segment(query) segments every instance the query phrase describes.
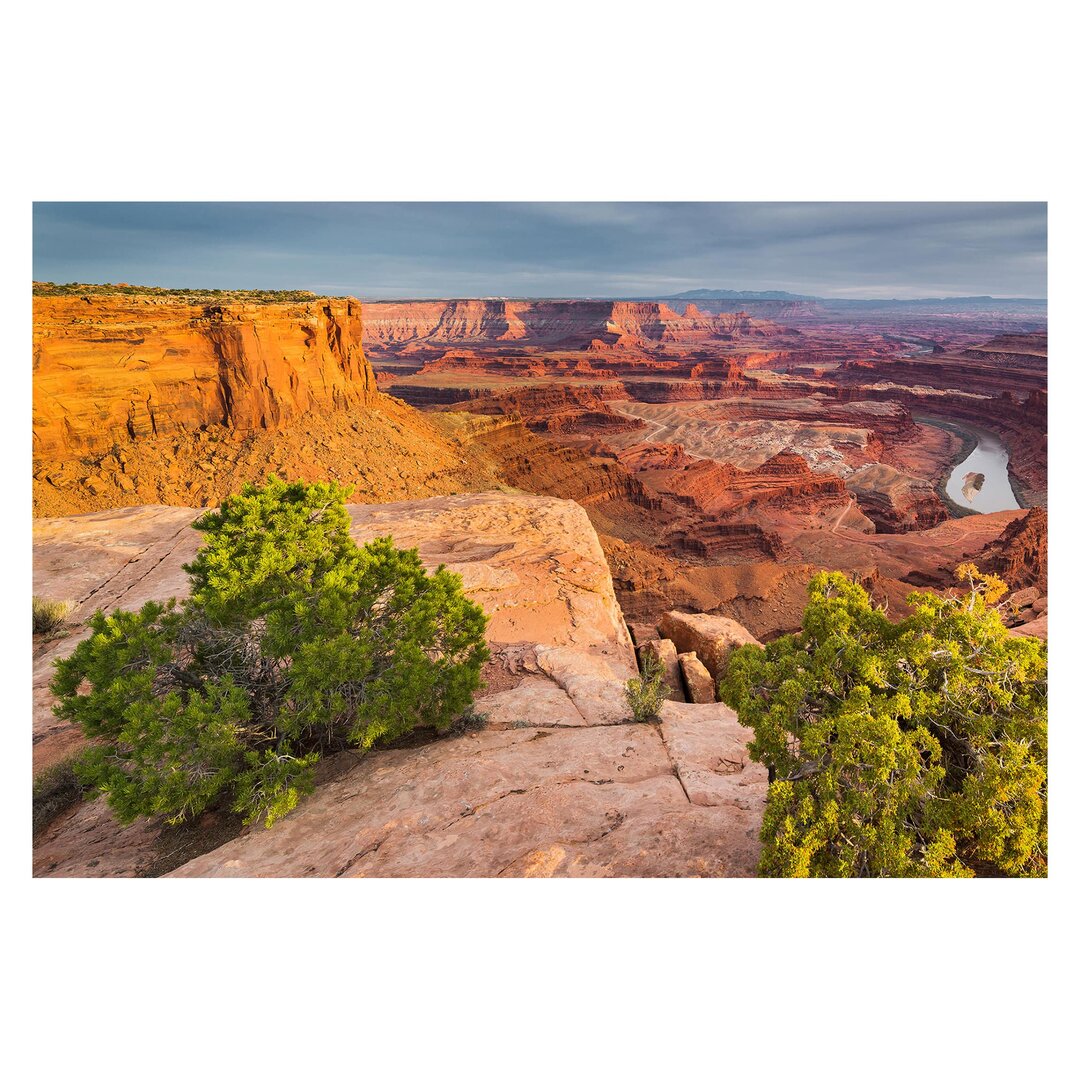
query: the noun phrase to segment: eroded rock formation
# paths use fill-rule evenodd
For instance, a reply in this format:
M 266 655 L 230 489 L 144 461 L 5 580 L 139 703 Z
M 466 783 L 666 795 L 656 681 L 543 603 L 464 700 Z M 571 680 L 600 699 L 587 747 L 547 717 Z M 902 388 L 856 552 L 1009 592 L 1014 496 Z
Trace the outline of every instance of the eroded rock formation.
M 364 501 L 446 493 L 494 485 L 496 476 L 430 420 L 379 392 L 362 348 L 361 306 L 354 300 L 313 300 L 296 303 L 238 303 L 198 304 L 148 295 L 34 296 L 34 498 L 36 515 L 58 515 L 154 502 L 191 506 L 212 505 L 247 481 L 261 481 L 269 471 L 304 480 L 335 478 L 354 487 L 353 499 Z
M 34 297 L 34 456 L 53 461 L 79 456 L 150 435 L 180 435 L 216 425 L 237 432 L 279 429 L 312 412 L 365 407 L 376 398 L 375 379 L 363 353 L 361 311 L 358 301 L 323 299 L 297 304 L 187 304 L 149 297 L 93 296 Z
M 848 478 L 847 487 L 854 495 L 862 513 L 872 521 L 879 532 L 902 532 L 928 529 L 946 520 L 950 514 L 930 483 L 905 474 L 886 464 L 874 463 L 861 468 Z
M 366 306 L 366 343 L 374 350 L 413 344 L 461 344 L 494 342 L 583 348 L 595 342 L 603 346 L 633 346 L 645 342 L 686 342 L 768 336 L 773 325 L 740 312 L 706 313 L 689 304 L 682 314 L 661 302 L 556 300 L 550 301 L 505 300 L 448 300 L 434 301 L 369 302 Z
M 1048 567 L 1048 515 L 1045 509 L 1036 506 L 1011 522 L 998 537 L 981 552 L 976 560 L 983 570 L 1001 576 L 1014 590 L 1033 586 L 1042 596 L 1047 593 Z

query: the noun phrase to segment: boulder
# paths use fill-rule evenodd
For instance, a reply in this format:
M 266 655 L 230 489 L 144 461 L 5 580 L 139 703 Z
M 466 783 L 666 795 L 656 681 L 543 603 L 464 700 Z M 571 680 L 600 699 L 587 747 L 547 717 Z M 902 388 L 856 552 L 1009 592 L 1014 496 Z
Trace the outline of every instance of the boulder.
M 1007 602 L 1009 606 L 1016 610 L 1020 610 L 1026 608 L 1030 608 L 1040 598 L 1040 592 L 1035 586 L 1029 586 L 1012 592 L 1007 598 Z
M 1042 615 L 1035 619 L 1024 623 L 1014 628 L 1010 629 L 1010 633 L 1015 636 L 1032 637 L 1043 641 L 1047 641 L 1048 625 L 1048 620 L 1046 615 Z
M 658 628 L 661 635 L 672 640 L 679 653 L 694 652 L 716 682 L 720 681 L 726 673 L 729 655 L 733 649 L 745 644 L 761 644 L 747 629 L 734 620 L 721 616 L 705 614 L 694 614 L 670 611 L 661 618 Z
M 638 648 L 639 665 L 643 670 L 647 657 L 653 657 L 662 665 L 664 672 L 664 682 L 670 692 L 669 700 L 684 703 L 686 699 L 680 674 L 678 654 L 673 642 L 668 639 L 648 640 Z
M 710 704 L 716 701 L 714 681 L 709 672 L 694 652 L 679 653 L 678 658 L 690 702 L 696 704 Z

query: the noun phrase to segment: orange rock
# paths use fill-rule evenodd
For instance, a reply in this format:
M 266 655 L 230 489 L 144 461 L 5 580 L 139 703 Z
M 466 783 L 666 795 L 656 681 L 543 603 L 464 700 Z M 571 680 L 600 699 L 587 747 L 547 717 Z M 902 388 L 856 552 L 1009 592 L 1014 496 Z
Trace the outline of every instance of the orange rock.
M 358 408 L 373 403 L 377 394 L 374 376 L 361 348 L 362 324 L 358 301 L 322 299 L 293 304 L 192 304 L 138 296 L 34 297 L 34 458 L 54 463 L 150 436 L 184 435 L 215 424 L 238 431 L 276 430 L 311 412 Z
M 985 571 L 999 575 L 1013 588 L 1032 586 L 1045 594 L 1047 586 L 1048 515 L 1045 508 L 1035 507 L 1009 524 L 998 539 L 986 547 L 976 560 Z
M 759 641 L 741 625 L 732 619 L 716 615 L 687 613 L 672 611 L 663 616 L 658 626 L 659 633 L 672 640 L 680 653 L 692 653 L 698 657 L 713 679 L 719 682 L 726 675 L 729 656 L 733 649 L 746 644 L 760 645 Z

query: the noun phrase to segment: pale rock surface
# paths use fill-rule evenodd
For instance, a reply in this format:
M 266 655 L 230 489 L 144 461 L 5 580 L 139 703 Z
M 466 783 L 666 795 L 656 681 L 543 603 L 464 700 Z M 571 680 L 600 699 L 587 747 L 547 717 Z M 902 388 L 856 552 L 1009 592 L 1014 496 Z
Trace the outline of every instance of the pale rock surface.
M 730 653 L 733 649 L 745 644 L 761 645 L 759 641 L 739 623 L 732 619 L 721 616 L 705 614 L 694 614 L 672 611 L 661 617 L 658 627 L 661 636 L 672 639 L 679 653 L 695 652 L 718 684 L 725 676 Z
M 536 650 L 538 664 L 566 693 L 588 724 L 612 724 L 623 723 L 629 718 L 629 708 L 621 691 L 627 680 L 637 675 L 636 664 L 622 656 L 605 656 L 594 651 L 580 651 L 566 647 L 550 647 L 539 645 Z M 613 688 L 618 688 L 618 693 L 613 693 Z
M 748 751 L 748 730 L 740 724 L 736 713 L 725 704 L 695 705 L 666 702 L 661 711 L 661 733 L 691 804 L 703 806 L 734 806 L 749 812 L 757 806 L 768 783 L 767 769 L 762 765 L 751 762 Z
M 447 565 L 490 616 L 489 640 L 504 677 L 474 708 L 488 720 L 486 729 L 421 745 L 329 759 L 316 792 L 272 829 L 254 828 L 175 869 L 175 876 L 749 876 L 755 871 L 766 786 L 761 770 L 745 762 L 745 744 L 750 736 L 724 707 L 665 703 L 661 724 L 630 724 L 622 687 L 636 671 L 634 653 L 596 534 L 578 504 L 549 498 L 491 493 L 349 508 L 358 542 L 389 533 L 400 546 L 417 546 L 426 566 Z M 180 566 L 196 552 L 200 537 L 188 527 L 198 511 L 145 507 L 35 523 L 35 592 L 80 602 L 76 622 L 100 605 L 126 607 L 183 594 L 187 582 Z M 163 835 L 160 822 L 120 829 L 101 800 L 71 809 L 51 824 L 35 844 L 35 873 L 44 876 L 130 876 L 153 871 Z M 70 637 L 39 646 L 35 674 L 35 749 L 63 757 L 80 737 L 52 719 L 47 684 L 53 657 L 68 653 L 82 632 L 77 626 Z
M 678 653 L 678 659 L 683 679 L 690 702 L 694 704 L 706 704 L 716 702 L 714 679 L 695 652 Z
M 415 547 L 430 570 L 441 564 L 461 576 L 465 590 L 489 615 L 488 637 L 495 652 L 524 643 L 544 642 L 549 648 L 545 671 L 596 719 L 613 723 L 625 718 L 625 709 L 604 703 L 598 685 L 612 679 L 624 681 L 636 672 L 633 650 L 598 539 L 583 509 L 576 503 L 538 496 L 485 493 L 434 498 L 400 503 L 349 506 L 353 536 L 360 544 L 390 533 L 399 546 Z M 87 632 L 81 625 L 96 609 L 137 608 L 149 600 L 161 601 L 185 595 L 189 584 L 182 565 L 192 559 L 203 538 L 189 526 L 203 510 L 156 506 L 105 511 L 67 518 L 39 519 L 34 523 L 34 593 L 46 598 L 73 601 L 70 634 L 34 648 L 34 712 L 35 770 L 65 757 L 80 741 L 77 732 L 54 719 L 48 686 L 56 658 L 69 655 Z
M 172 876 L 546 876 L 621 876 L 748 875 L 756 864 L 763 786 L 746 807 L 691 804 L 656 725 L 621 725 L 580 729 L 484 732 L 419 748 L 373 753 L 337 781 L 326 784 L 271 830 L 254 830 L 180 867 Z

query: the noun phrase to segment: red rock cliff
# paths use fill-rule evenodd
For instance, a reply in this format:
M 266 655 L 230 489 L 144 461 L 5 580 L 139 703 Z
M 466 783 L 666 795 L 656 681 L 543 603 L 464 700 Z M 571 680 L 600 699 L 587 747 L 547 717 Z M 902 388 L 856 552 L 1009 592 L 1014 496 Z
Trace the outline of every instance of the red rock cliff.
M 445 300 L 427 301 L 373 302 L 365 305 L 365 343 L 374 350 L 397 348 L 413 344 L 474 344 L 509 341 L 523 345 L 585 346 L 590 343 L 636 345 L 659 342 L 687 342 L 767 336 L 778 329 L 772 324 L 751 318 L 743 312 L 707 314 L 691 307 L 682 315 L 661 302 L 591 301 Z
M 376 381 L 363 352 L 360 302 L 352 299 L 314 299 L 306 302 L 197 304 L 155 297 L 111 295 L 34 297 L 34 390 L 33 435 L 35 457 L 56 461 L 75 458 L 145 436 L 176 434 L 218 424 L 240 431 L 275 430 L 306 414 L 362 406 L 377 399 Z

